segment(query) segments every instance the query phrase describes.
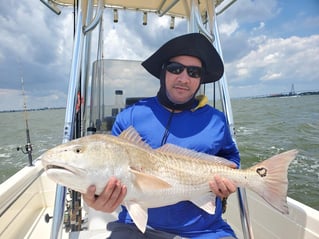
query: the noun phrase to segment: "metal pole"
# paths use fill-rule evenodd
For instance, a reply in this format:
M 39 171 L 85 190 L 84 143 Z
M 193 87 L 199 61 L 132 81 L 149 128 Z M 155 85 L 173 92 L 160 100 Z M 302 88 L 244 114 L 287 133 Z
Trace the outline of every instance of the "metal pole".
M 219 36 L 218 25 L 216 19 L 216 14 L 214 5 L 214 2 L 207 0 L 206 4 L 207 8 L 208 18 L 211 32 L 208 32 L 205 28 L 201 19 L 198 3 L 196 0 L 193 0 L 191 4 L 190 24 L 189 25 L 190 30 L 198 30 L 209 38 L 213 42 L 216 49 L 219 53 L 223 61 L 222 51 Z M 238 188 L 238 199 L 240 211 L 241 221 L 243 233 L 245 239 L 254 239 L 253 233 L 250 220 L 247 201 L 246 192 L 244 188 Z M 232 111 L 230 98 L 228 88 L 226 75 L 224 74 L 222 78 L 218 82 L 219 84 L 220 94 L 223 110 L 226 116 L 231 133 L 233 138 L 236 144 L 234 129 L 234 123 Z
M 76 28 L 76 32 L 74 44 L 70 76 L 68 92 L 68 96 L 66 110 L 64 129 L 63 139 L 63 143 L 67 142 L 73 139 L 75 122 L 74 120 L 75 114 L 76 99 L 76 95 L 80 77 L 81 53 L 82 45 L 83 41 L 82 24 L 82 11 L 80 7 L 78 9 L 78 15 Z M 50 239 L 56 239 L 61 238 L 62 234 L 62 230 L 64 210 L 65 205 L 66 191 L 66 187 L 57 184 L 56 191 L 53 218 Z M 78 0 L 79 6 L 82 6 L 81 4 L 81 0 Z
M 250 219 L 248 210 L 248 206 L 246 192 L 244 188 L 238 188 L 238 201 L 239 203 L 241 220 L 243 233 L 245 239 L 252 239 L 254 238 Z M 234 130 L 234 123 L 230 99 L 229 95 L 227 81 L 225 73 L 224 76 L 219 80 L 221 99 L 223 106 L 233 138 L 235 141 Z M 216 15 L 214 18 L 214 28 L 215 42 L 215 46 L 221 57 L 223 59 L 218 31 L 218 27 L 216 19 Z

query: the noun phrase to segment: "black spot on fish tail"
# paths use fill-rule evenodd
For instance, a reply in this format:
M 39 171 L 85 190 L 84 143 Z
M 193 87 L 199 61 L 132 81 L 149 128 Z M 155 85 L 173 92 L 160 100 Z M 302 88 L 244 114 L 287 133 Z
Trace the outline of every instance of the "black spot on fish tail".
M 257 174 L 258 174 L 262 177 L 268 176 L 267 175 L 267 169 L 263 167 L 259 168 L 256 169 Z

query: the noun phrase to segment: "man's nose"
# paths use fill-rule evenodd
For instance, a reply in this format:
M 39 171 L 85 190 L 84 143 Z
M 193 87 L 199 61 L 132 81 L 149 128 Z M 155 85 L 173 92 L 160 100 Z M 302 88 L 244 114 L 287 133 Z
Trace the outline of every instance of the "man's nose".
M 178 79 L 181 81 L 185 81 L 189 80 L 189 76 L 188 75 L 186 67 L 178 76 Z

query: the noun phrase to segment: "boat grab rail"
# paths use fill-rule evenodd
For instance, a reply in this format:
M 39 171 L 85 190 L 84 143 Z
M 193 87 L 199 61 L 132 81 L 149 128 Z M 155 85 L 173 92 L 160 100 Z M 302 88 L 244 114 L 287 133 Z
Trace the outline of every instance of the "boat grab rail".
M 94 18 L 86 27 L 82 25 L 83 13 L 81 8 L 78 9 L 78 15 L 75 34 L 75 39 L 74 48 L 71 67 L 70 78 L 68 92 L 68 97 L 66 110 L 64 130 L 63 139 L 63 144 L 73 139 L 75 124 L 75 108 L 77 96 L 77 91 L 79 88 L 79 82 L 81 71 L 80 72 L 82 60 L 86 57 L 81 51 L 85 44 L 85 36 L 89 31 L 93 30 L 100 21 L 103 13 L 104 7 L 104 0 L 99 0 L 98 5 L 98 9 Z M 52 226 L 50 238 L 53 239 L 61 238 L 62 233 L 63 219 L 64 209 L 65 205 L 66 191 L 66 187 L 60 185 L 56 185 L 56 190 L 54 210 Z M 89 11 L 91 11 L 93 5 L 93 1 L 88 1 L 87 3 Z M 79 0 L 79 4 L 81 7 L 81 0 Z M 87 15 L 91 16 L 90 14 L 87 10 Z M 82 72 L 84 75 L 86 74 Z
M 198 30 L 214 43 L 216 49 L 220 55 L 223 61 L 223 56 L 219 36 L 218 25 L 216 19 L 216 12 L 214 8 L 208 8 L 208 20 L 209 28 L 210 32 L 206 29 L 201 19 L 198 3 L 197 1 L 193 0 L 192 3 L 191 21 L 193 30 L 195 30 L 195 23 L 198 28 Z M 238 188 L 237 193 L 241 221 L 243 233 L 245 239 L 253 239 L 254 237 L 251 221 L 249 215 L 248 205 L 247 200 L 246 192 L 244 188 Z M 226 75 L 225 73 L 218 82 L 221 99 L 223 111 L 227 119 L 228 125 L 230 129 L 233 139 L 236 144 L 233 115 L 227 81 Z M 236 1 L 232 1 L 228 7 L 235 2 Z M 207 7 L 209 4 L 207 1 Z
M 163 6 L 166 1 L 163 1 L 159 9 L 160 15 L 159 13 L 159 17 L 162 17 L 163 16 L 172 8 L 180 1 L 178 0 L 174 0 L 168 7 L 161 12 Z
M 104 8 L 104 0 L 99 0 L 98 3 L 98 7 L 95 15 L 91 22 L 86 26 L 83 26 L 83 33 L 85 34 L 90 31 L 94 29 L 100 21 L 101 20 Z
M 238 188 L 237 193 L 239 208 L 242 227 L 243 234 L 245 239 L 254 239 L 254 234 L 253 232 L 251 220 L 249 215 L 248 202 L 245 188 Z M 235 137 L 234 121 L 233 118 L 231 103 L 229 94 L 227 80 L 225 73 L 219 81 L 219 86 L 222 103 L 223 107 L 234 142 L 237 144 Z M 223 59 L 220 41 L 218 31 L 218 25 L 216 20 L 214 22 L 214 31 L 216 40 L 215 42 L 216 46 L 215 46 L 221 57 Z M 216 18 L 216 14 L 214 18 Z
M 82 23 L 83 15 L 82 10 L 83 9 L 79 8 L 76 26 L 75 37 L 73 49 L 73 53 L 71 67 L 70 77 L 68 91 L 68 95 L 65 118 L 63 137 L 63 144 L 73 139 L 74 132 L 74 124 L 76 99 L 77 95 L 78 83 L 80 76 L 81 56 L 82 58 L 81 50 L 83 46 L 83 41 L 84 35 L 82 29 Z M 65 202 L 66 196 L 66 187 L 58 184 L 56 188 L 54 207 L 50 237 L 52 239 L 57 239 L 62 237 L 62 229 L 63 223 Z M 81 7 L 81 0 L 77 1 Z

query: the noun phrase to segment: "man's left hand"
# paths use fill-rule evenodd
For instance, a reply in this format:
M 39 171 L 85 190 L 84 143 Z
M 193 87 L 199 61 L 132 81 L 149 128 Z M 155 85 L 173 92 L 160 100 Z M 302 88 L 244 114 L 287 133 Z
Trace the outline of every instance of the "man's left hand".
M 215 175 L 213 180 L 209 182 L 209 185 L 213 193 L 218 197 L 223 198 L 227 198 L 230 194 L 235 192 L 237 188 L 231 180 L 224 178 L 221 177 L 217 175 Z

